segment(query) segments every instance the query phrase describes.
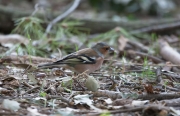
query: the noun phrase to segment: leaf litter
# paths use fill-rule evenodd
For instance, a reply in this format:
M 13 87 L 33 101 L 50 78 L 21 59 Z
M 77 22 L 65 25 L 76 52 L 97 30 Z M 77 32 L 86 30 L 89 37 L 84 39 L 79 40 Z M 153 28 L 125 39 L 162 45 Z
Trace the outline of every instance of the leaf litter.
M 116 54 L 110 55 L 105 61 L 101 69 L 89 75 L 84 73 L 76 75 L 71 71 L 63 68 L 45 69 L 39 69 L 35 66 L 43 62 L 50 62 L 55 61 L 55 59 L 45 58 L 29 55 L 25 56 L 9 55 L 0 59 L 1 66 L 0 69 L 0 75 L 1 79 L 0 81 L 1 89 L 0 87 L 1 99 L 1 110 L 0 114 L 5 115 L 54 115 L 58 114 L 66 116 L 67 115 L 104 115 L 129 113 L 132 115 L 137 113 L 139 115 L 145 115 L 152 111 L 152 114 L 157 115 L 164 114 L 163 116 L 168 115 L 166 114 L 180 115 L 178 107 L 180 101 L 179 99 L 180 95 L 176 92 L 179 92 L 179 72 L 178 58 L 172 58 L 174 52 L 177 57 L 177 52 L 169 45 L 171 42 L 168 37 L 169 44 L 160 43 L 160 56 L 153 54 L 156 52 L 151 49 L 149 53 L 147 51 L 149 48 L 136 40 L 131 41 L 128 37 L 121 35 L 117 38 L 117 44 L 113 46 L 116 48 Z M 167 37 L 161 37 L 162 41 L 167 40 Z M 60 56 L 64 53 L 60 49 Z M 170 62 L 164 62 L 166 58 Z M 169 51 L 171 55 L 167 55 Z M 111 45 L 112 41 L 110 41 Z M 171 63 L 175 62 L 175 64 Z

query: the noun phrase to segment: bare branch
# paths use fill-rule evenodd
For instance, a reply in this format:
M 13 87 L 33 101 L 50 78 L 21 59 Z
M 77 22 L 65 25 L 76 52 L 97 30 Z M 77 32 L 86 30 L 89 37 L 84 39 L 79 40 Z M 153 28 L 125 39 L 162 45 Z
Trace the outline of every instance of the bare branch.
M 46 29 L 46 33 L 47 35 L 50 31 L 53 25 L 55 24 L 67 16 L 77 8 L 81 0 L 74 0 L 74 3 L 73 4 L 67 11 L 60 15 L 50 22 Z

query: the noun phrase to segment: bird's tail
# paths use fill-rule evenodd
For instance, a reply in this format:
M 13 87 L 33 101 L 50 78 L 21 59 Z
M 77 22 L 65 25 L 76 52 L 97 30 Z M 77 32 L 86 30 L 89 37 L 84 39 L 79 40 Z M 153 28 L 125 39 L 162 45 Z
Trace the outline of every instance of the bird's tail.
M 63 67 L 64 64 L 57 63 L 59 64 L 55 63 L 49 63 L 45 64 L 42 64 L 38 65 L 38 68 L 43 69 L 48 68 L 52 69 L 50 68 L 54 68 L 57 67 L 55 68 L 62 67 Z

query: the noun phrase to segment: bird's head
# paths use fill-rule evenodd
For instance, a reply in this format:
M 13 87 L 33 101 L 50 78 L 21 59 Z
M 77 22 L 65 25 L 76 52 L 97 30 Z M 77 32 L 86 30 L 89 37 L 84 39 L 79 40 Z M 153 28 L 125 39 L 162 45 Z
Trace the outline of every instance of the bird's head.
M 93 49 L 102 57 L 103 57 L 109 53 L 113 53 L 114 51 L 114 49 L 105 43 L 104 42 L 100 42 L 98 43 L 93 46 L 92 45 L 92 49 Z

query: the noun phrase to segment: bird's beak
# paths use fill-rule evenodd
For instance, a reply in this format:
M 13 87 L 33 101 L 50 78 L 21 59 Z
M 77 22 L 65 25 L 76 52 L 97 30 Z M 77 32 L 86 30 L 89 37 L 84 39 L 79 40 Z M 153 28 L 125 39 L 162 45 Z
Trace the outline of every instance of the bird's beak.
M 109 53 L 114 53 L 114 50 L 111 46 L 109 49 Z

